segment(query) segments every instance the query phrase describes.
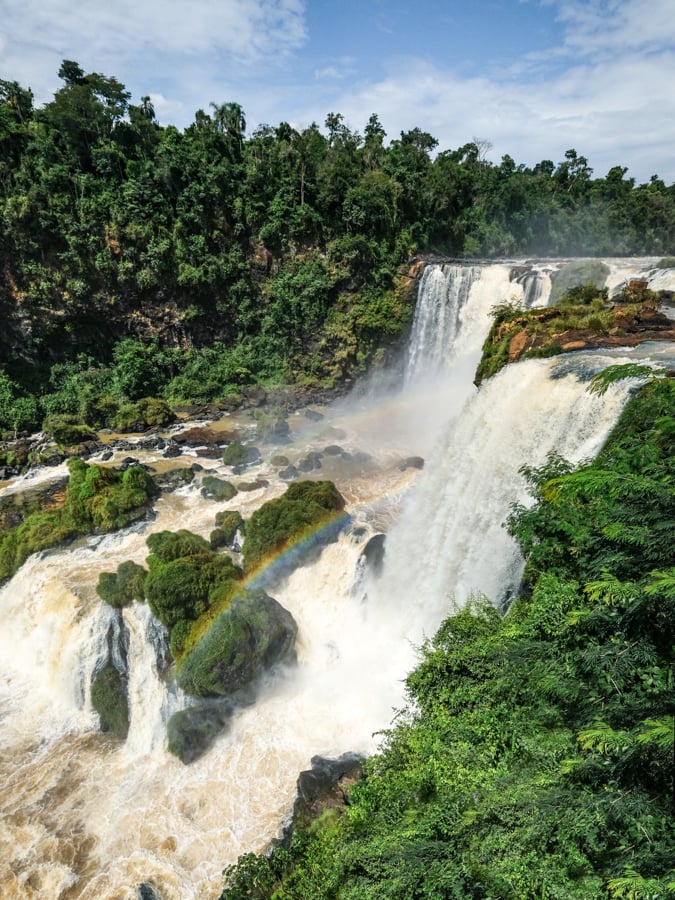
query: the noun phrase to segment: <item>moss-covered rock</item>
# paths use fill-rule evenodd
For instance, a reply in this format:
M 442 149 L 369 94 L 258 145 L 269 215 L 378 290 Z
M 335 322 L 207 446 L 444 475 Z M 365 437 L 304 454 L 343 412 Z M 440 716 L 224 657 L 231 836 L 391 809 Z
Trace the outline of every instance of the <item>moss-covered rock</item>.
M 226 480 L 220 479 L 212 475 L 205 475 L 202 479 L 201 495 L 206 499 L 211 499 L 221 501 L 226 501 L 232 499 L 237 493 L 237 488 L 230 482 Z
M 32 553 L 61 544 L 83 534 L 111 531 L 125 526 L 147 514 L 148 507 L 158 492 L 150 475 L 140 467 L 128 468 L 124 473 L 96 465 L 88 465 L 77 457 L 68 461 L 70 476 L 62 505 L 50 511 L 37 511 L 28 515 L 20 525 L 0 534 L 0 580 L 11 576 Z
M 507 364 L 522 359 L 547 357 L 566 352 L 603 347 L 634 346 L 642 342 L 654 340 L 675 341 L 675 328 L 672 321 L 659 309 L 660 303 L 657 295 L 646 289 L 627 289 L 618 297 L 608 300 L 606 289 L 598 289 L 592 284 L 570 289 L 555 306 L 524 310 L 510 304 L 503 304 L 495 309 L 494 321 L 484 345 L 474 381 L 477 386 L 483 380 L 495 374 Z
M 246 591 L 238 595 L 228 610 L 221 615 L 179 665 L 177 676 L 180 687 L 188 694 L 201 697 L 232 696 L 248 685 L 265 670 L 275 664 L 291 658 L 297 632 L 297 626 L 291 614 L 275 600 L 259 589 Z
M 94 678 L 91 689 L 91 701 L 93 707 L 99 715 L 101 730 L 105 732 L 111 732 L 117 737 L 126 738 L 129 727 L 129 713 L 126 681 L 112 664 L 108 663 Z
M 120 563 L 115 573 L 107 572 L 100 573 L 96 589 L 99 596 L 107 603 L 115 608 L 121 608 L 129 605 L 135 600 L 144 601 L 144 584 L 147 571 L 141 566 L 130 560 Z
M 233 708 L 231 704 L 220 701 L 216 703 L 202 702 L 174 713 L 169 720 L 167 727 L 168 750 L 186 764 L 193 762 L 207 751 L 229 723 Z
M 222 530 L 226 537 L 226 544 L 231 547 L 237 532 L 244 533 L 245 529 L 244 519 L 239 511 L 231 510 L 221 510 L 216 514 L 215 521 L 216 528 Z
M 246 446 L 236 440 L 227 446 L 223 453 L 223 461 L 225 465 L 233 466 L 248 465 L 258 461 L 260 458 L 260 452 L 256 447 Z
M 339 529 L 345 502 L 333 483 L 329 481 L 299 481 L 290 485 L 282 497 L 269 501 L 255 511 L 247 523 L 244 550 L 245 569 L 250 570 L 256 567 L 267 557 L 290 547 L 305 539 L 311 544 L 311 536 L 315 536 L 317 541 L 329 539 L 334 536 L 329 526 L 333 523 Z M 318 536 L 319 530 L 325 527 L 323 534 Z

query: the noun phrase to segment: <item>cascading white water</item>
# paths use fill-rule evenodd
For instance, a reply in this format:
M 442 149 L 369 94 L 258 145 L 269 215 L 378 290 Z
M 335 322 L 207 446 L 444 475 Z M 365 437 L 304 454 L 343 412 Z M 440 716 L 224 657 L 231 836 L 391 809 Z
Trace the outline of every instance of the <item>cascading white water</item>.
M 630 385 L 617 385 L 603 398 L 585 392 L 585 378 L 608 363 L 636 359 L 636 351 L 584 354 L 512 365 L 477 390 L 470 384 L 492 306 L 515 297 L 525 302 L 546 303 L 546 277 L 538 278 L 540 293 L 512 280 L 512 266 L 431 267 L 421 286 L 419 306 L 440 311 L 425 292 L 439 289 L 458 296 L 451 315 L 442 312 L 453 333 L 448 366 L 439 371 L 433 318 L 416 335 L 415 371 L 401 397 L 326 413 L 325 431 L 316 424 L 283 451 L 292 459 L 337 440 L 347 449 L 367 450 L 373 460 L 364 464 L 329 456 L 315 476 L 333 478 L 347 499 L 354 528 L 324 550 L 317 562 L 297 570 L 272 593 L 298 621 L 298 667 L 282 670 L 262 688 L 256 704 L 239 711 L 213 749 L 186 768 L 167 752 L 163 735 L 164 721 L 185 701 L 157 668 L 163 644 L 146 606 L 136 605 L 122 612 L 128 637 L 130 733 L 124 745 L 99 734 L 89 698 L 90 677 L 108 651 L 108 631 L 114 614 L 94 596 L 98 572 L 113 570 L 124 558 L 144 562 L 149 531 L 185 527 L 208 536 L 217 509 L 242 507 L 245 515 L 285 489 L 272 467 L 262 466 L 269 488 L 239 496 L 227 504 L 205 503 L 194 486 L 159 501 L 156 520 L 145 526 L 30 559 L 0 592 L 1 728 L 0 799 L 4 828 L 0 838 L 0 897 L 94 900 L 135 897 L 137 883 L 150 881 L 165 900 L 215 899 L 221 887 L 221 869 L 247 850 L 261 850 L 278 832 L 291 807 L 298 770 L 308 767 L 312 755 L 374 750 L 374 732 L 386 726 L 403 700 L 402 680 L 415 662 L 415 646 L 473 591 L 482 591 L 497 602 L 517 583 L 521 562 L 502 524 L 512 503 L 526 497 L 518 466 L 541 464 L 550 448 L 574 460 L 593 454 L 613 423 Z M 383 576 L 352 592 L 357 560 L 369 535 L 384 528 L 388 533 Z M 425 430 L 406 404 L 422 377 L 427 350 L 440 388 L 434 395 L 435 429 Z M 414 453 L 426 456 L 426 468 L 415 485 L 416 470 L 399 471 L 398 459 Z M 441 429 L 433 448 L 426 442 Z M 461 287 L 448 289 L 455 276 Z
M 398 597 L 397 620 L 408 623 L 410 638 L 419 641 L 420 629 L 430 635 L 453 604 L 463 605 L 472 593 L 481 593 L 498 603 L 508 598 L 518 585 L 522 567 L 521 554 L 503 526 L 513 503 L 527 501 L 526 483 L 518 471 L 521 465 L 541 466 L 550 451 L 555 451 L 574 463 L 595 455 L 612 427 L 632 385 L 628 382 L 618 383 L 601 399 L 585 390 L 588 378 L 608 365 L 633 360 L 625 351 L 595 352 L 545 360 L 532 360 L 509 366 L 483 385 L 439 442 L 425 474 L 419 482 L 400 519 L 388 535 L 383 577 L 369 588 L 369 597 L 377 596 L 383 605 Z
M 451 374 L 460 361 L 470 359 L 474 366 L 487 331 L 490 310 L 501 303 L 513 302 L 526 307 L 546 305 L 550 290 L 550 279 L 545 273 L 529 268 L 521 271 L 505 264 L 475 265 L 438 264 L 427 266 L 422 275 L 408 349 L 406 372 L 406 382 L 438 377 L 439 373 Z

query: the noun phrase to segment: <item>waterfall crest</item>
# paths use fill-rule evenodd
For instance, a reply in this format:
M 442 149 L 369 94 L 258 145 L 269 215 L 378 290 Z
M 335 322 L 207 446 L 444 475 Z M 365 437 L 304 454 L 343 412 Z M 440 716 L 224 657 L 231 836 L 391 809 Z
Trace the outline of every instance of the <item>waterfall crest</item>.
M 547 304 L 551 285 L 550 278 L 545 272 L 529 267 L 515 267 L 505 264 L 476 265 L 446 264 L 426 265 L 420 281 L 416 306 L 407 353 L 406 382 L 441 375 L 451 376 L 460 359 L 470 359 L 475 367 L 489 326 L 491 308 L 505 302 L 512 302 L 528 307 Z

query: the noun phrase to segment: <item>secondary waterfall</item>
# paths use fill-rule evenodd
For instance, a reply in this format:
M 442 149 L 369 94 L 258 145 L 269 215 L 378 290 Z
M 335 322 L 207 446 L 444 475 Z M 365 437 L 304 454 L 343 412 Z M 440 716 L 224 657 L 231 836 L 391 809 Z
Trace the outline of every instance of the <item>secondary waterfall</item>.
M 108 640 L 115 614 L 95 596 L 96 577 L 126 559 L 144 562 L 148 532 L 185 527 L 207 537 L 220 508 L 241 508 L 244 516 L 285 489 L 265 450 L 259 473 L 270 485 L 221 504 L 201 499 L 198 487 L 186 487 L 157 501 L 157 519 L 144 526 L 32 557 L 0 591 L 0 717 L 0 808 L 4 827 L 0 839 L 0 896 L 22 900 L 45 897 L 61 900 L 132 900 L 139 882 L 152 883 L 163 900 L 209 900 L 219 895 L 222 869 L 244 852 L 263 849 L 280 829 L 292 805 L 297 775 L 317 755 L 375 751 L 378 732 L 404 702 L 403 680 L 417 659 L 415 647 L 473 592 L 483 592 L 497 603 L 507 599 L 519 580 L 522 561 L 502 524 L 513 502 L 527 499 L 518 467 L 541 464 L 551 449 L 574 461 L 593 455 L 605 438 L 634 382 L 619 382 L 603 398 L 586 392 L 588 377 L 608 364 L 645 358 L 673 368 L 675 349 L 668 345 L 646 345 L 638 350 L 584 353 L 511 365 L 477 390 L 472 386 L 473 368 L 490 323 L 489 308 L 514 297 L 520 302 L 545 304 L 549 285 L 546 273 L 516 265 L 428 266 L 421 284 L 405 389 L 398 395 L 344 403 L 323 411 L 321 423 L 291 416 L 293 440 L 283 451 L 293 463 L 306 453 L 337 442 L 352 455 L 325 456 L 316 477 L 333 479 L 345 497 L 353 524 L 310 565 L 296 570 L 272 592 L 298 621 L 297 667 L 285 669 L 264 686 L 255 704 L 239 711 L 212 750 L 188 767 L 167 753 L 162 730 L 168 716 L 185 702 L 162 672 L 166 637 L 142 604 L 125 609 Z M 131 729 L 123 745 L 99 733 L 88 693 L 92 674 L 113 647 L 117 666 L 128 666 Z M 383 573 L 352 590 L 359 557 L 369 536 L 387 531 Z M 422 407 L 418 391 L 430 369 L 433 374 L 433 403 Z M 401 460 L 414 454 L 426 457 L 423 472 L 401 466 Z M 434 418 L 434 428 L 421 427 L 421 415 Z M 208 469 L 220 474 L 221 463 L 208 460 Z
M 488 328 L 490 310 L 501 303 L 512 302 L 527 308 L 546 305 L 550 291 L 550 279 L 544 273 L 530 268 L 522 269 L 500 264 L 477 265 L 439 264 L 426 266 L 421 279 L 407 356 L 406 379 L 410 381 L 436 375 L 441 372 L 450 374 L 460 359 L 468 357 L 475 358 L 479 353 Z

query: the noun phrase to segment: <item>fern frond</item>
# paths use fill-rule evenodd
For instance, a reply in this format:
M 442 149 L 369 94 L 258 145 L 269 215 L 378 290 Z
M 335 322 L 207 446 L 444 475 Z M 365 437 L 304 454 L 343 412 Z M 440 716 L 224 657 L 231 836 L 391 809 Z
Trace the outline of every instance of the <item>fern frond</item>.
M 638 378 L 649 379 L 665 373 L 664 370 L 653 368 L 649 365 L 633 363 L 628 363 L 609 366 L 600 372 L 591 379 L 587 387 L 588 392 L 600 395 L 604 395 L 610 386 L 615 382 L 629 378 Z

